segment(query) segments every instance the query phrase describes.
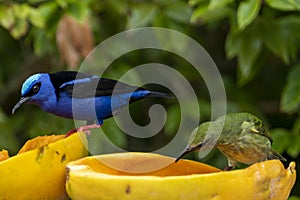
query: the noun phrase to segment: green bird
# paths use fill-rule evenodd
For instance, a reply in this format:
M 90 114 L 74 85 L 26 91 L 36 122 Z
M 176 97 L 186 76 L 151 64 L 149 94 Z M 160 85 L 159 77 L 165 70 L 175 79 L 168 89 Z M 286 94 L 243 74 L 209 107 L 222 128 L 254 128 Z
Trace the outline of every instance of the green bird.
M 265 160 L 276 159 L 286 161 L 286 159 L 278 153 L 273 150 L 271 146 L 272 144 L 272 139 L 267 128 L 261 120 L 255 116 L 249 113 L 244 112 L 242 113 L 233 113 L 220 117 L 214 121 L 202 123 L 191 135 L 187 147 L 180 155 L 175 162 L 181 159 L 185 155 L 190 152 L 201 149 L 201 147 L 210 148 L 217 147 L 226 157 L 228 161 L 228 166 L 225 170 L 235 169 L 237 163 L 251 164 Z M 210 130 L 209 136 L 206 138 L 207 131 Z

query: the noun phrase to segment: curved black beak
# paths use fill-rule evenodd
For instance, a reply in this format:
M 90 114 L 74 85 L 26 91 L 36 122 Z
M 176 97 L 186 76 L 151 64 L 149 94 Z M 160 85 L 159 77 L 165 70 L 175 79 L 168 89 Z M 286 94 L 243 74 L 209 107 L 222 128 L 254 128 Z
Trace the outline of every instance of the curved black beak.
M 31 97 L 21 97 L 21 98 L 17 104 L 16 104 L 12 110 L 12 114 L 14 114 L 17 109 L 23 104 L 29 101 Z
M 175 161 L 175 164 L 177 162 L 184 156 L 190 152 L 194 151 L 193 150 L 192 148 L 188 146 L 187 148 L 183 150 L 181 154 L 179 155 Z
M 200 149 L 202 145 L 202 143 L 199 144 L 199 145 L 191 147 L 192 146 L 189 146 L 185 149 L 183 151 L 177 158 L 175 161 L 175 163 L 179 161 L 182 157 L 189 153 Z

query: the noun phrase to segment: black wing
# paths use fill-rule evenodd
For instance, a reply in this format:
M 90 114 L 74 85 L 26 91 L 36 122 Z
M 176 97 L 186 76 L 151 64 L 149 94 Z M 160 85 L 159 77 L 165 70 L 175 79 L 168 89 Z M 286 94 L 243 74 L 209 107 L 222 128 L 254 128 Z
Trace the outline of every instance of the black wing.
M 100 96 L 109 96 L 113 94 L 111 93 L 118 94 L 132 92 L 138 90 L 145 90 L 144 88 L 132 86 L 118 81 L 105 78 L 101 78 L 97 76 L 93 76 L 84 73 L 72 71 L 64 71 L 50 74 L 50 78 L 52 82 L 55 89 L 57 98 L 59 98 L 59 92 L 66 92 L 70 97 L 81 98 Z M 114 89 L 114 88 L 118 82 L 118 86 L 114 91 Z

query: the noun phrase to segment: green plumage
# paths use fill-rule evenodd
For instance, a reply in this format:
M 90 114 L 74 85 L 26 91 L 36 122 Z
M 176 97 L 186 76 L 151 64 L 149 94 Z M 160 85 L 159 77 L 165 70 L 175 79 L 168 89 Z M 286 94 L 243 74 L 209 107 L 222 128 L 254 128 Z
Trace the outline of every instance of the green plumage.
M 228 158 L 229 168 L 234 168 L 238 162 L 247 164 L 251 164 L 269 159 L 276 159 L 285 160 L 280 154 L 271 149 L 272 139 L 267 128 L 261 120 L 255 116 L 249 113 L 232 113 L 225 116 L 219 117 L 216 121 L 202 123 L 192 134 L 189 141 L 188 146 L 183 153 L 179 156 L 178 160 L 187 153 L 192 151 L 201 149 L 202 147 L 210 148 L 214 145 Z

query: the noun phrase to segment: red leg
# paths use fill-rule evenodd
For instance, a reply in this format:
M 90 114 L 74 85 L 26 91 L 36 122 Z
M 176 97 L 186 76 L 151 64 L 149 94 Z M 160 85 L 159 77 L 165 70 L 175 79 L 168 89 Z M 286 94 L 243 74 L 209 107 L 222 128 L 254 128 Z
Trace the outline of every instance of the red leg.
M 77 129 L 73 129 L 69 130 L 66 134 L 65 137 L 66 138 L 73 134 L 77 132 Z
M 65 137 L 68 137 L 74 133 L 79 132 L 84 132 L 87 136 L 88 137 L 89 137 L 91 133 L 89 129 L 98 128 L 102 127 L 100 126 L 102 125 L 94 124 L 90 124 L 92 125 L 88 125 L 80 127 L 77 129 L 71 129 L 71 130 L 67 132 Z

